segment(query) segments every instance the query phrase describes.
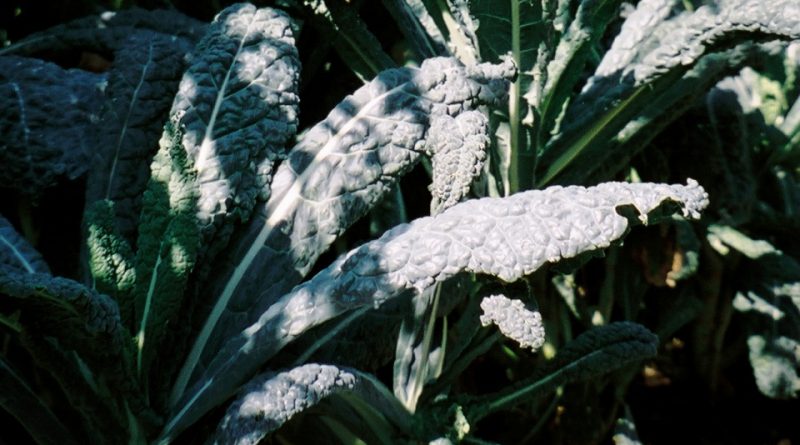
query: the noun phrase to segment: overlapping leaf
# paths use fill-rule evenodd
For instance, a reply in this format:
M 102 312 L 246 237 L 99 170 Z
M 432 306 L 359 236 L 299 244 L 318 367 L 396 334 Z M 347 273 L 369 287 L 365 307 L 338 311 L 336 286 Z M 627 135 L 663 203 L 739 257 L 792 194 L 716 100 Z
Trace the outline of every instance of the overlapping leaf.
M 192 47 L 186 40 L 149 31 L 140 31 L 130 36 L 121 43 L 108 74 L 108 80 L 105 90 L 106 101 L 97 127 L 87 184 L 86 201 L 88 206 L 102 199 L 114 201 L 114 223 L 127 242 L 133 245 L 136 235 L 136 227 L 141 209 L 141 197 L 150 175 L 150 162 L 158 147 L 159 135 L 168 116 L 169 108 L 186 64 L 185 58 Z
M 592 188 L 570 187 L 520 193 L 504 199 L 485 198 L 461 203 L 434 217 L 417 219 L 410 224 L 396 227 L 377 240 L 366 244 L 341 257 L 309 281 L 297 287 L 264 312 L 256 322 L 228 341 L 199 381 L 184 396 L 175 415 L 166 428 L 166 434 L 171 435 L 229 396 L 241 382 L 251 377 L 260 366 L 288 343 L 309 329 L 347 311 L 370 305 L 379 306 L 388 300 L 409 292 L 418 292 L 462 272 L 489 274 L 506 281 L 513 281 L 533 272 L 547 262 L 554 262 L 607 247 L 627 232 L 630 220 L 617 212 L 618 208 L 633 207 L 643 222 L 667 201 L 681 208 L 684 216 L 696 218 L 708 203 L 706 194 L 696 182 L 690 181 L 687 186 L 677 185 L 606 183 Z
M 434 58 L 425 62 L 420 69 L 402 69 L 386 71 L 338 105 L 327 118 L 312 128 L 292 150 L 288 158 L 276 172 L 272 196 L 231 250 L 232 264 L 227 263 L 218 269 L 222 272 L 207 290 L 208 300 L 215 305 L 195 342 L 173 396 L 179 397 L 203 354 L 207 361 L 220 346 L 212 342 L 222 342 L 253 321 L 279 297 L 300 281 L 317 259 L 341 233 L 379 201 L 400 176 L 409 171 L 427 149 L 426 140 L 429 129 L 438 118 L 457 115 L 482 104 L 498 104 L 504 99 L 508 81 L 515 73 L 512 63 L 465 67 L 452 58 Z
M 235 225 L 248 219 L 258 198 L 264 199 L 268 196 L 274 162 L 283 155 L 287 141 L 293 137 L 297 123 L 297 90 L 299 70 L 289 19 L 284 13 L 269 8 L 257 9 L 251 5 L 237 4 L 220 13 L 195 51 L 191 66 L 183 76 L 161 139 L 161 148 L 153 161 L 151 179 L 144 197 L 137 254 L 137 303 L 140 371 L 145 372 L 167 330 L 167 320 L 173 320 L 178 313 L 188 278 L 196 263 L 205 265 L 201 273 L 206 273 L 210 259 L 226 245 Z

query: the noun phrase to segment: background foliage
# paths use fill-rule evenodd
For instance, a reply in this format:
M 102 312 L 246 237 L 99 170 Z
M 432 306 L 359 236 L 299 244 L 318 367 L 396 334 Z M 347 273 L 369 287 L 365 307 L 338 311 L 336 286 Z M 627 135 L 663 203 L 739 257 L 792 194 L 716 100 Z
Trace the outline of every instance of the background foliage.
M 499 62 L 509 52 L 520 72 L 510 88 L 508 103 L 490 111 L 488 165 L 470 191 L 471 196 L 502 196 L 556 184 L 590 185 L 612 180 L 679 183 L 693 177 L 710 193 L 710 205 L 699 224 L 675 218 L 631 231 L 624 244 L 611 246 L 603 257 L 541 269 L 513 285 L 468 276 L 441 286 L 470 301 L 501 292 L 539 307 L 548 339 L 538 354 L 460 320 L 477 319 L 476 307 L 431 294 L 405 313 L 417 316 L 387 318 L 355 325 L 352 333 L 313 355 L 316 362 L 343 364 L 342 369 L 313 368 L 348 387 L 371 385 L 358 369 L 370 371 L 390 388 L 404 387 L 404 406 L 417 404 L 432 418 L 453 416 L 433 397 L 438 393 L 471 394 L 478 401 L 458 399 L 480 440 L 502 443 L 677 443 L 692 434 L 695 443 L 785 443 L 800 440 L 797 426 L 800 355 L 800 227 L 798 62 L 798 23 L 791 32 L 741 22 L 748 11 L 703 34 L 699 13 L 684 21 L 681 15 L 734 5 L 736 1 L 640 1 L 638 12 L 650 14 L 638 24 L 658 31 L 648 35 L 628 30 L 629 55 L 613 39 L 625 30 L 624 19 L 636 13 L 635 5 L 611 1 L 560 2 L 360 1 L 286 1 L 256 4 L 283 8 L 294 20 L 297 55 L 303 70 L 298 84 L 300 134 L 322 119 L 343 99 L 386 68 L 417 65 L 430 56 L 450 54 L 465 62 Z M 83 219 L 91 176 L 59 175 L 34 195 L 8 182 L 0 190 L 0 212 L 40 252 L 52 274 L 85 282 Z M 583 333 L 621 321 L 637 321 L 658 336 L 658 354 L 596 378 L 556 382 L 512 408 L 483 413 L 480 397 L 558 374 L 571 355 L 581 358 L 580 347 L 564 348 Z M 206 24 L 229 3 L 216 1 L 12 2 L 4 1 L 0 37 L 13 44 L 31 34 L 88 15 L 134 7 L 173 9 Z M 431 214 L 430 185 L 437 158 L 417 164 L 377 209 L 342 233 L 307 276 L 312 276 L 352 248 L 381 235 L 391 226 Z M 370 419 L 362 406 L 343 395 L 328 398 L 293 418 L 264 443 L 301 443 L 311 437 L 332 437 L 333 444 L 383 441 L 379 427 L 365 434 L 330 413 L 346 413 Z M 67 425 L 79 417 L 60 403 L 60 385 L 25 351 L 53 345 L 14 334 L 14 305 L 2 303 L 6 322 L 0 331 L 3 356 L 22 370 L 41 400 Z M 66 48 L 40 51 L 36 57 L 102 77 L 116 61 L 104 51 Z M 462 363 L 447 363 L 439 387 L 433 377 L 424 390 L 414 386 L 433 372 L 420 368 L 418 355 L 435 363 L 437 347 L 447 335 L 455 339 L 450 345 L 470 352 Z M 321 329 L 287 348 L 269 370 L 289 369 L 328 331 Z M 192 444 L 209 436 L 225 413 L 224 406 L 206 414 L 209 426 L 193 426 L 177 440 Z M 28 433 L 11 417 L 0 411 L 1 440 Z M 420 5 L 432 14 L 430 26 L 402 5 Z M 398 334 L 412 358 L 393 361 Z M 389 339 L 374 334 L 375 324 L 395 324 Z M 665 41 L 675 41 L 683 63 L 675 64 Z M 379 351 L 387 343 L 389 350 L 358 357 L 354 350 Z M 156 105 L 168 110 L 174 93 Z M 415 20 L 428 27 L 421 32 L 409 24 Z M 101 438 L 118 437 L 99 427 Z M 144 381 L 158 395 L 158 383 Z M 114 334 L 100 341 L 121 341 Z M 600 351 L 604 340 L 591 339 Z M 179 67 L 177 59 L 162 65 Z M 287 372 L 275 380 L 294 378 Z

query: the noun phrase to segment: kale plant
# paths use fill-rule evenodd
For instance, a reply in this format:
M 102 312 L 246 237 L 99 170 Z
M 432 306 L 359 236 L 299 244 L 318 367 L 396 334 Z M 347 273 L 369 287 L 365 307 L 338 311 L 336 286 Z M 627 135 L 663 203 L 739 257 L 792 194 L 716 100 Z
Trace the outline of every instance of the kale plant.
M 37 443 L 268 443 L 276 437 L 334 437 L 337 442 L 398 443 L 477 441 L 480 420 L 522 405 L 548 414 L 567 386 L 616 379 L 621 395 L 644 359 L 653 359 L 661 341 L 697 314 L 676 307 L 654 333 L 637 322 L 636 304 L 627 301 L 625 321 L 612 321 L 613 296 L 592 307 L 576 296 L 575 275 L 546 275 L 553 266 L 567 272 L 610 249 L 609 263 L 633 225 L 661 222 L 690 234 L 705 230 L 718 246 L 731 246 L 756 261 L 783 255 L 774 246 L 755 251 L 733 227 L 689 224 L 709 205 L 708 192 L 686 174 L 674 184 L 640 182 L 629 162 L 719 80 L 763 53 L 780 59 L 782 41 L 800 38 L 800 10 L 789 0 L 765 7 L 751 0 L 722 1 L 716 6 L 678 13 L 676 2 L 643 0 L 631 11 L 592 74 L 585 71 L 620 9 L 621 1 L 466 2 L 385 0 L 414 54 L 406 67 L 396 67 L 353 8 L 335 1 L 282 2 L 290 13 L 309 20 L 298 23 L 285 10 L 241 4 L 227 7 L 208 25 L 172 11 L 129 10 L 81 19 L 32 35 L 0 50 L 1 131 L 0 185 L 34 202 L 67 180 L 86 184 L 80 250 L 70 253 L 79 269 L 67 277 L 56 276 L 33 245 L 23 212 L 0 219 L 0 331 L 9 345 L 0 357 L 0 404 Z M 319 122 L 299 133 L 300 59 L 295 35 L 315 26 L 364 83 Z M 503 387 L 476 395 L 459 389 L 459 376 L 505 337 L 536 352 L 536 367 Z M 783 396 L 797 391 L 790 334 L 748 338 L 759 387 Z M 399 181 L 419 163 L 430 171 L 430 215 L 403 222 L 405 196 Z M 76 49 L 101 54 L 111 60 L 107 71 L 93 73 L 34 58 L 49 51 Z M 358 245 L 349 242 L 348 230 L 364 216 L 373 219 L 379 236 Z M 776 279 L 764 291 L 771 302 L 798 290 Z M 797 143 L 797 111 L 786 115 L 785 147 Z M 737 296 L 737 308 L 764 311 L 752 292 Z M 783 366 L 778 382 L 761 363 L 778 355 Z M 291 423 L 306 416 L 310 430 L 293 432 Z M 393 361 L 391 381 L 378 378 L 380 368 Z M 332 248 L 342 253 L 326 265 L 318 261 Z M 791 147 L 769 162 L 792 162 Z M 674 282 L 688 279 L 695 269 L 672 275 Z M 569 313 L 583 329 L 573 337 Z M 544 276 L 555 284 L 541 293 Z

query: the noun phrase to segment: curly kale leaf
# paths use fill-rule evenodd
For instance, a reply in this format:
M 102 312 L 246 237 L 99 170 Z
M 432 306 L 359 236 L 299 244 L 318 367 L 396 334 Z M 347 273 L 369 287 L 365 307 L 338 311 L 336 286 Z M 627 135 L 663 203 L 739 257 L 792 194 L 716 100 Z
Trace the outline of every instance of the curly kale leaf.
M 157 148 L 160 134 L 186 63 L 185 58 L 192 47 L 187 41 L 155 32 L 141 31 L 132 35 L 121 43 L 108 74 L 108 81 L 105 91 L 106 100 L 98 123 L 91 167 L 88 173 L 86 199 L 87 207 L 99 200 L 110 200 L 114 202 L 115 223 L 127 242 L 133 244 L 136 238 L 136 227 L 141 209 L 141 199 L 150 174 L 150 163 Z
M 0 264 L 9 266 L 28 273 L 49 273 L 50 271 L 48 266 L 42 257 L 30 243 L 18 233 L 11 223 L 0 215 Z
M 0 294 L 5 295 L 10 303 L 22 309 L 20 324 L 35 327 L 34 331 L 40 334 L 55 337 L 66 347 L 77 351 L 88 363 L 103 366 L 120 357 L 127 341 L 125 330 L 121 323 L 118 307 L 112 299 L 71 280 L 42 273 L 26 273 L 4 265 L 0 265 Z
M 96 16 L 85 17 L 31 35 L 7 47 L 0 49 L 0 54 L 34 55 L 41 52 L 60 51 L 75 49 L 91 50 L 106 53 L 112 53 L 119 49 L 129 37 L 140 31 L 152 31 L 185 40 L 187 44 L 194 44 L 205 31 L 206 24 L 173 10 L 154 10 L 150 11 L 138 8 L 132 8 L 127 10 L 115 12 L 109 11 Z
M 161 142 L 161 147 L 152 164 L 152 177 L 144 197 L 138 245 L 137 274 L 137 305 L 139 350 L 139 372 L 146 372 L 168 328 L 167 322 L 177 316 L 185 289 L 187 277 L 196 264 L 204 264 L 226 245 L 235 225 L 249 218 L 257 198 L 266 198 L 275 160 L 282 156 L 287 141 L 293 137 L 297 123 L 298 55 L 294 47 L 289 19 L 285 14 L 268 8 L 257 9 L 251 5 L 238 4 L 228 8 L 218 15 L 197 47 L 190 67 L 182 78 Z
M 752 42 L 773 39 L 787 41 L 800 38 L 800 7 L 791 0 L 781 0 L 767 4 L 753 0 L 732 0 L 721 3 L 718 7 L 705 6 L 660 22 L 639 45 L 641 49 L 626 65 L 618 67 L 612 74 L 594 77 L 587 88 L 569 106 L 557 131 L 547 143 L 538 164 L 541 171 L 537 174 L 539 184 L 584 182 L 598 168 L 615 164 L 626 165 L 624 159 L 631 156 L 649 141 L 648 135 L 655 134 L 712 85 L 727 75 L 749 57 L 757 58 L 774 49 L 774 45 L 757 45 Z M 638 18 L 634 13 L 629 20 Z
M 244 234 L 230 249 L 232 253 L 220 267 L 217 277 L 206 290 L 204 299 L 214 306 L 199 334 L 173 393 L 173 400 L 180 396 L 193 374 L 202 354 L 206 363 L 219 348 L 219 344 L 252 322 L 278 298 L 298 283 L 332 242 L 360 217 L 366 214 L 417 161 L 425 150 L 429 130 L 438 119 L 448 119 L 480 105 L 497 105 L 505 99 L 508 81 L 516 73 L 513 64 L 464 66 L 453 58 L 436 58 L 425 61 L 419 69 L 404 68 L 386 71 L 345 99 L 321 122 L 309 130 L 277 170 L 270 199 L 260 208 Z
M 181 144 L 198 175 L 197 182 L 199 191 L 197 216 L 206 253 L 201 252 L 200 257 L 213 255 L 226 245 L 234 223 L 248 221 L 257 198 L 268 199 L 274 161 L 285 156 L 287 142 L 294 137 L 297 128 L 299 61 L 289 18 L 284 13 L 269 8 L 257 9 L 251 5 L 238 4 L 231 7 L 219 14 L 196 49 L 192 64 L 183 77 L 170 114 L 176 117 L 182 135 Z
M 493 324 L 497 325 L 498 329 L 507 337 L 519 343 L 520 347 L 529 348 L 534 352 L 544 345 L 545 333 L 541 313 L 527 308 L 521 300 L 509 298 L 501 294 L 484 297 L 479 305 L 484 313 L 480 317 L 481 324 L 485 327 Z
M 119 231 L 114 219 L 118 214 L 115 210 L 115 202 L 106 200 L 96 202 L 87 208 L 84 217 L 84 222 L 86 226 L 88 254 L 88 265 L 93 281 L 93 287 L 99 291 L 114 298 L 119 305 L 121 318 L 125 326 L 132 330 L 135 317 L 133 292 L 136 278 L 133 250 Z
M 462 272 L 489 274 L 510 282 L 529 274 L 548 262 L 556 262 L 607 247 L 627 232 L 630 220 L 648 223 L 648 216 L 678 207 L 684 216 L 695 218 L 708 204 L 707 193 L 691 179 L 687 185 L 605 183 L 592 188 L 557 187 L 520 193 L 506 198 L 487 198 L 461 203 L 434 217 L 422 218 L 390 230 L 379 239 L 368 243 L 341 257 L 306 283 L 296 287 L 263 313 L 257 321 L 227 342 L 198 382 L 186 393 L 166 431 L 170 434 L 196 419 L 209 409 L 229 397 L 239 384 L 251 377 L 262 364 L 290 342 L 311 328 L 346 312 L 366 306 L 380 306 L 388 300 L 409 293 L 420 293 L 437 282 L 446 280 Z M 627 213 L 632 209 L 635 215 L 623 216 L 617 210 Z
M 432 195 L 431 214 L 435 215 L 461 201 L 467 194 L 473 180 L 480 175 L 486 158 L 486 150 L 489 144 L 488 130 L 489 130 L 488 120 L 483 113 L 476 111 L 466 111 L 454 117 L 446 116 L 434 120 L 426 138 L 427 153 L 432 157 L 433 174 L 432 183 L 429 187 Z
M 89 157 L 93 147 L 90 137 L 92 126 L 96 121 L 101 100 L 100 87 L 102 76 L 75 69 L 65 70 L 54 64 L 38 60 L 12 56 L 0 57 L 0 148 L 0 183 L 13 188 L 26 195 L 35 197 L 44 189 L 54 185 L 59 178 L 75 179 L 87 170 Z
M 350 392 L 368 401 L 372 407 L 380 407 L 388 417 L 405 426 L 409 424 L 410 416 L 381 383 L 369 375 L 354 369 L 312 363 L 303 365 L 281 373 L 269 373 L 258 376 L 245 386 L 237 399 L 228 409 L 217 430 L 216 444 L 255 445 L 294 416 L 315 405 L 324 398 L 340 392 Z

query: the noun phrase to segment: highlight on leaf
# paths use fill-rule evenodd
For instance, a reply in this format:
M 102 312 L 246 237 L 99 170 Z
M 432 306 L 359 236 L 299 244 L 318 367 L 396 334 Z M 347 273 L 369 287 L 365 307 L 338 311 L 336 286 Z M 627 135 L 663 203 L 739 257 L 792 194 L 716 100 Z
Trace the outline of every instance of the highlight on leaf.
M 545 341 L 545 332 L 542 317 L 540 312 L 526 308 L 522 301 L 515 299 L 510 299 L 501 294 L 484 297 L 480 304 L 483 313 L 480 317 L 481 324 L 485 327 L 493 324 L 497 325 L 498 329 L 507 337 L 517 342 L 523 348 L 528 348 L 534 353 L 543 346 Z

